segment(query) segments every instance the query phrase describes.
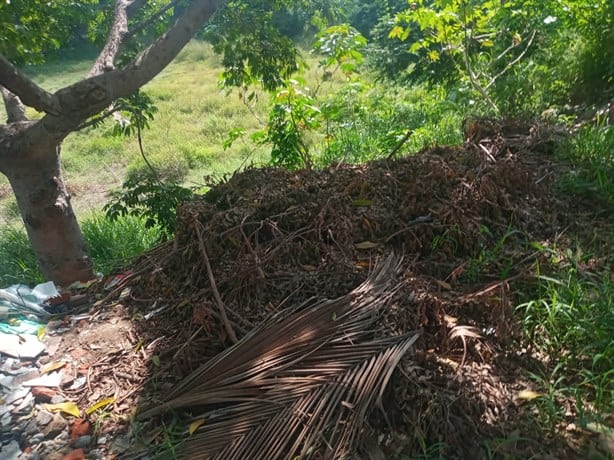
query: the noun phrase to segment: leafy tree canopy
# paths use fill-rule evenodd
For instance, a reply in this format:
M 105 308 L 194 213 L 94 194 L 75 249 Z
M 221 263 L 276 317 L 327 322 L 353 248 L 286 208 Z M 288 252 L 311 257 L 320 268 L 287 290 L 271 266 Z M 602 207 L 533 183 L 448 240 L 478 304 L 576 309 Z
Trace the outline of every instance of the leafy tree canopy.
M 44 1 L 36 0 L 1 0 L 0 5 L 0 53 L 16 65 L 39 63 L 45 60 L 46 54 L 59 48 L 78 34 L 81 24 L 88 23 L 93 16 L 99 0 L 85 0 L 81 1 L 65 0 Z

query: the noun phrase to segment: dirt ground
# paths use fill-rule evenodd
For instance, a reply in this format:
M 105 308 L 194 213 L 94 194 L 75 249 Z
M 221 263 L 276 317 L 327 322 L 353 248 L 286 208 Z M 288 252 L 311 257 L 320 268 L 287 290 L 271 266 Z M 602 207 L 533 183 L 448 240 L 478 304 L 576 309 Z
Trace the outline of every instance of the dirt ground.
M 591 436 L 573 427 L 574 412 L 569 408 L 569 427 L 545 434 L 537 428 L 535 404 L 522 396 L 536 390 L 527 373 L 549 367 L 548 357 L 535 356 L 524 344 L 514 310 L 520 293 L 532 292 L 536 264 L 548 264 L 528 242 L 564 245 L 582 213 L 598 213 L 599 203 L 573 203 L 557 194 L 552 184 L 566 166 L 558 163 L 551 152 L 558 134 L 546 128 L 519 124 L 502 125 L 482 120 L 467 124 L 468 142 L 462 148 L 434 147 L 411 157 L 356 166 L 341 165 L 317 171 L 287 171 L 270 168 L 245 170 L 180 209 L 177 237 L 137 259 L 114 288 L 103 290 L 104 283 L 88 288 L 93 304 L 82 319 L 73 323 L 57 322 L 51 326 L 65 330 L 49 337 L 54 343 L 48 361 L 68 357 L 71 380 L 85 375 L 87 384 L 69 391 L 70 378 L 61 391 L 81 408 L 108 401 L 85 418 L 105 458 L 122 458 L 133 441 L 168 447 L 172 418 L 156 416 L 142 425 L 133 420 L 136 412 L 160 399 L 194 369 L 232 345 L 234 334 L 240 339 L 272 314 L 314 299 L 342 297 L 365 280 L 381 260 L 391 254 L 402 259 L 398 287 L 371 334 L 380 337 L 422 332 L 412 351 L 401 360 L 386 389 L 383 411 L 374 411 L 368 419 L 383 458 L 584 458 L 593 447 Z

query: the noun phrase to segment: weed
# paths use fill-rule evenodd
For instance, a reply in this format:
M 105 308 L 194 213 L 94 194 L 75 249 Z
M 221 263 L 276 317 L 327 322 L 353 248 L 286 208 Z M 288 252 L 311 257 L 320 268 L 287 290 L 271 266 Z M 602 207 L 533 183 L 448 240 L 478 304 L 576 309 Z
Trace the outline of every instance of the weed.
M 571 161 L 575 169 L 563 177 L 561 184 L 563 190 L 573 193 L 604 201 L 609 205 L 614 205 L 614 129 L 610 126 L 595 126 L 591 125 L 580 129 L 559 152 L 561 156 Z
M 0 229 L 0 282 L 2 287 L 8 286 L 14 284 L 25 284 L 33 286 L 45 280 L 38 266 L 37 260 L 28 239 L 26 232 L 21 228 L 14 226 L 5 226 Z
M 420 440 L 420 446 L 423 453 L 409 457 L 403 457 L 403 460 L 441 460 L 445 459 L 444 454 L 445 451 L 448 446 L 444 443 L 441 442 L 428 445 L 423 441 L 425 440 Z
M 150 248 L 161 239 L 161 230 L 157 227 L 147 227 L 145 219 L 135 216 L 127 215 L 111 220 L 100 214 L 94 214 L 83 221 L 81 226 L 84 236 L 88 243 L 89 249 L 97 271 L 107 274 L 122 267 L 130 260 Z
M 530 344 L 548 357 L 548 365 L 554 369 L 549 376 L 534 376 L 545 391 L 546 397 L 540 399 L 540 412 L 546 425 L 550 426 L 560 418 L 561 407 L 556 402 L 565 397 L 576 400 L 576 411 L 585 418 L 612 411 L 614 407 L 614 286 L 607 276 L 601 277 L 597 282 L 584 276 L 570 259 L 573 253 L 569 252 L 565 261 L 568 268 L 547 276 L 539 273 L 537 290 L 532 299 L 518 306 L 518 310 L 521 314 L 525 336 Z
M 94 214 L 83 220 L 81 227 L 89 247 L 94 264 L 96 270 L 105 274 L 122 267 L 126 262 L 148 249 L 160 240 L 160 229 L 156 227 L 150 228 L 146 227 L 144 219 L 133 216 L 125 216 L 112 221 L 99 214 Z M 6 226 L 0 229 L 0 280 L 1 286 L 7 286 L 13 284 L 24 284 L 33 286 L 45 280 L 38 266 L 38 263 L 24 229 L 16 226 Z
M 179 204 L 190 199 L 193 195 L 194 189 L 184 187 L 175 182 L 162 182 L 148 175 L 130 177 L 124 184 L 121 192 L 116 192 L 112 201 L 107 204 L 104 209 L 108 218 L 113 221 L 126 216 L 135 216 L 142 220 L 146 228 L 157 228 L 161 237 L 170 238 L 175 233 L 176 217 L 176 210 Z

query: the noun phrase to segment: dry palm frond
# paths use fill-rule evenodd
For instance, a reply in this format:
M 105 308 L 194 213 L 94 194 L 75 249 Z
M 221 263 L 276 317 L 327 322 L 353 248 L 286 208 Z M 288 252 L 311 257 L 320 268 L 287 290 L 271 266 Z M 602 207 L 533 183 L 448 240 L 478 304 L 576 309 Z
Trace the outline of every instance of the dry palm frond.
M 239 342 L 204 365 L 174 388 L 165 403 L 144 412 L 140 417 L 149 417 L 171 409 L 188 409 L 195 418 L 205 418 L 205 424 L 180 447 L 180 458 L 261 459 L 288 458 L 294 456 L 302 458 L 316 451 L 329 458 L 343 458 L 357 450 L 361 433 L 368 431 L 367 418 L 375 406 L 381 407 L 381 396 L 396 365 L 419 336 L 415 333 L 399 337 L 372 339 L 370 329 L 382 308 L 386 305 L 399 286 L 394 280 L 395 265 L 391 256 L 366 282 L 347 295 L 337 299 L 278 313 Z

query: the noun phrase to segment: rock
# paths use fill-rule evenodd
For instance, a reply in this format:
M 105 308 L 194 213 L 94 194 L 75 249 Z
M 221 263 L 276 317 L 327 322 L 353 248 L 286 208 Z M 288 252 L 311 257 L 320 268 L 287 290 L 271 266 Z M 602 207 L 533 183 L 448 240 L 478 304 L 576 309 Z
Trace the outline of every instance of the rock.
M 31 420 L 26 423 L 27 424 L 21 426 L 21 431 L 22 431 L 31 436 L 39 432 L 40 432 L 40 428 L 36 422 L 35 420 Z
M 26 396 L 22 399 L 19 405 L 14 408 L 12 412 L 15 413 L 27 413 L 31 412 L 31 410 L 34 404 L 34 398 L 30 392 L 28 392 Z
M 5 427 L 9 426 L 12 422 L 12 416 L 10 412 L 6 412 L 0 419 L 0 425 L 4 427 Z
M 9 405 L 23 398 L 28 394 L 30 393 L 30 389 L 28 388 L 21 388 L 21 387 L 13 391 L 7 395 L 4 399 L 5 399 L 5 404 Z
M 63 457 L 63 460 L 84 460 L 85 458 L 85 453 L 83 449 L 76 449 L 67 454 Z
M 92 436 L 88 435 L 84 435 L 77 438 L 73 445 L 76 449 L 89 447 L 92 443 Z
M 1 405 L 0 406 L 0 419 L 5 414 L 11 411 L 13 406 L 12 405 L 8 405 L 5 404 Z
M 42 402 L 49 403 L 52 399 L 57 393 L 56 391 L 50 388 L 44 387 L 33 387 L 31 391 L 35 398 L 37 402 Z
M 36 378 L 40 376 L 39 370 L 35 369 L 31 369 L 26 372 L 21 374 L 14 378 L 13 384 L 16 385 L 20 385 L 20 386 L 25 382 Z
M 65 419 L 59 414 L 55 414 L 52 419 L 50 423 L 44 428 L 43 432 L 48 440 L 49 439 L 55 438 L 66 429 L 67 423 Z
M 52 420 L 54 415 L 44 410 L 39 410 L 36 416 L 36 422 L 41 426 L 45 426 L 49 424 Z
M 24 452 L 20 458 L 18 459 L 21 460 L 43 460 L 41 456 L 38 452 L 30 451 L 32 452 Z
M 59 394 L 56 394 L 51 398 L 50 403 L 53 404 L 58 404 L 62 403 L 66 401 L 65 397 Z
M 124 436 L 118 436 L 113 442 L 110 449 L 110 453 L 116 455 L 120 456 L 128 450 L 131 444 L 130 441 L 130 436 L 126 435 Z
M 4 387 L 10 390 L 14 390 L 15 386 L 13 382 L 15 378 L 9 375 L 0 375 L 0 387 Z
M 31 445 L 35 445 L 40 443 L 44 441 L 45 437 L 45 435 L 44 434 L 39 432 L 39 433 L 34 434 L 29 440 L 29 444 Z
M 73 423 L 70 428 L 70 438 L 74 441 L 79 437 L 88 434 L 90 430 L 90 425 L 89 421 L 82 419 L 76 419 Z
M 102 460 L 105 458 L 100 450 L 92 450 L 90 451 L 89 451 L 87 456 L 88 460 Z
M 17 460 L 21 456 L 22 452 L 19 445 L 17 441 L 14 440 L 7 444 L 8 445 L 2 446 L 1 452 L 3 460 Z

